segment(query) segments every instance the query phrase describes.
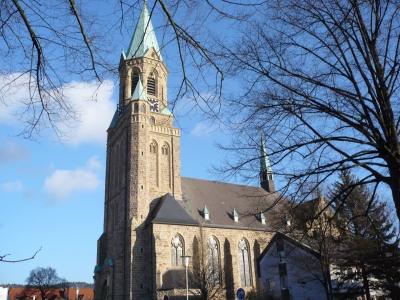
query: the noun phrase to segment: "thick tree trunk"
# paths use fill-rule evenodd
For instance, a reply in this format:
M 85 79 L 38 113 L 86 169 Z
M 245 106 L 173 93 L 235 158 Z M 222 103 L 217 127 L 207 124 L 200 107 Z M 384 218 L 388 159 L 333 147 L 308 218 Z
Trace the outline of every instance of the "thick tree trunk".
M 389 183 L 392 193 L 393 200 L 395 207 L 396 214 L 398 218 L 399 221 L 400 219 L 400 165 L 395 162 L 388 162 L 389 168 L 390 179 L 390 183 Z
M 366 272 L 366 268 L 364 263 L 362 263 L 361 266 L 362 266 L 362 270 L 363 286 L 365 291 L 366 297 L 367 300 L 371 300 L 369 285 L 369 284 Z
M 329 300 L 333 300 L 333 291 L 332 287 L 331 272 L 329 264 L 328 266 L 328 272 L 327 276 L 328 274 L 327 280 L 328 278 L 328 290 L 329 288 L 328 294 L 328 298 Z

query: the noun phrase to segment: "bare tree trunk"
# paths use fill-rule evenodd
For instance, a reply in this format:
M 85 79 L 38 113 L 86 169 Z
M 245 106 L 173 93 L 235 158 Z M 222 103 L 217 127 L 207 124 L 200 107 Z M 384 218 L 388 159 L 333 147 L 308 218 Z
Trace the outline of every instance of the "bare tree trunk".
M 398 163 L 396 162 L 388 162 L 389 168 L 390 180 L 391 180 L 389 184 L 391 188 L 393 200 L 395 206 L 396 214 L 399 220 L 400 220 L 400 167 Z
M 364 263 L 362 263 L 362 272 L 363 282 L 363 286 L 365 291 L 366 297 L 367 300 L 371 300 L 369 285 L 369 284 L 366 272 L 366 268 Z

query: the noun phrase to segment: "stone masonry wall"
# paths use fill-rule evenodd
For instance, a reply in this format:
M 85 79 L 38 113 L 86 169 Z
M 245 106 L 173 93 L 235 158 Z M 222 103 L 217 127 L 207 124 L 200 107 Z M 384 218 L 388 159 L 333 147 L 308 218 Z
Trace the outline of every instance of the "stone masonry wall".
M 154 254 L 155 261 L 153 263 L 154 268 L 152 283 L 156 282 L 157 273 L 163 274 L 170 269 L 175 268 L 184 268 L 181 266 L 171 266 L 171 240 L 177 234 L 181 235 L 184 240 L 184 254 L 193 256 L 193 242 L 195 237 L 200 241 L 200 234 L 202 229 L 203 242 L 206 242 L 211 235 L 216 238 L 219 244 L 219 256 L 221 267 L 224 272 L 226 288 L 224 299 L 235 299 L 235 292 L 240 286 L 247 291 L 256 286 L 258 276 L 256 260 L 260 254 L 272 237 L 274 233 L 270 232 L 217 228 L 161 224 L 153 224 L 153 235 L 155 245 Z M 239 241 L 244 238 L 247 240 L 250 248 L 249 250 L 252 286 L 241 286 L 238 247 Z M 153 299 L 163 299 L 164 293 L 155 291 L 160 287 L 153 286 Z

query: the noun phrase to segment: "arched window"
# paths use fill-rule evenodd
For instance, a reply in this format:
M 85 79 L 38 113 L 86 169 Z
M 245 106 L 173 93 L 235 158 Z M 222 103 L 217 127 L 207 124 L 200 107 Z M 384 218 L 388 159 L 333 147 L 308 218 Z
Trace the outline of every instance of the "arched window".
M 161 150 L 163 150 L 160 152 L 164 155 L 169 155 L 169 148 L 167 144 L 164 144 Z
M 184 249 L 183 238 L 179 235 L 177 235 L 172 238 L 171 247 L 171 262 L 173 266 L 183 265 L 181 256 L 184 255 Z
M 155 120 L 152 116 L 150 119 L 149 117 L 149 123 L 151 124 L 155 124 Z
M 249 254 L 249 249 L 247 241 L 245 239 L 241 239 L 239 242 L 238 248 L 239 262 L 240 271 L 241 285 L 244 286 L 250 286 L 251 284 L 250 275 Z
M 137 71 L 133 71 L 132 73 L 131 80 L 131 96 L 132 96 L 135 90 L 139 80 L 139 73 Z
M 152 74 L 151 72 L 150 75 L 147 80 L 147 93 L 150 95 L 156 95 L 156 83 L 153 72 Z
M 140 112 L 143 113 L 147 112 L 146 111 L 146 107 L 145 104 L 142 104 L 140 108 Z
M 139 109 L 138 103 L 135 103 L 134 106 L 134 113 L 138 113 Z
M 213 276 L 214 284 L 219 284 L 220 280 L 219 258 L 219 246 L 218 242 L 215 237 L 210 237 L 207 244 L 207 262 L 208 266 L 207 266 L 211 276 L 211 273 Z
M 156 153 L 156 146 L 154 142 L 153 141 L 150 145 L 150 153 Z

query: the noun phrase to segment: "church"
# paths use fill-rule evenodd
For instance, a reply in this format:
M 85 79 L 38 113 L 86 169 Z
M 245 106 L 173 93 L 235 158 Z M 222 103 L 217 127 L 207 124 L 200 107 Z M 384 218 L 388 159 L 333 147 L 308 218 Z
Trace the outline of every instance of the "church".
M 119 65 L 119 103 L 108 130 L 103 232 L 98 240 L 96 265 L 94 271 L 95 289 L 95 299 L 119 300 L 128 299 L 186 299 L 182 254 L 190 256 L 189 269 L 196 269 L 195 253 L 204 248 L 208 266 L 218 275 L 216 281 L 222 288 L 215 299 L 236 299 L 236 291 L 241 287 L 247 292 L 258 287 L 260 280 L 268 283 L 268 288 L 274 291 L 278 299 L 286 295 L 296 299 L 296 287 L 300 292 L 298 299 L 303 299 L 304 286 L 297 285 L 297 278 L 290 278 L 290 271 L 282 260 L 283 244 L 276 239 L 276 232 L 288 226 L 287 213 L 289 201 L 275 191 L 273 174 L 262 139 L 260 143 L 260 187 L 255 187 L 180 177 L 180 130 L 174 127 L 174 116 L 168 108 L 167 89 L 168 71 L 163 59 L 145 2 L 128 49 L 122 53 Z M 265 266 L 271 255 L 276 263 L 276 271 L 265 275 L 259 266 Z M 274 207 L 263 213 L 266 207 Z

